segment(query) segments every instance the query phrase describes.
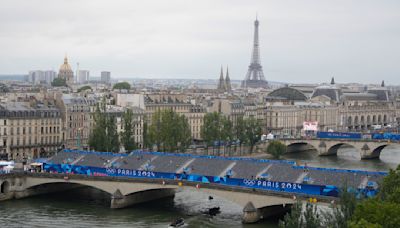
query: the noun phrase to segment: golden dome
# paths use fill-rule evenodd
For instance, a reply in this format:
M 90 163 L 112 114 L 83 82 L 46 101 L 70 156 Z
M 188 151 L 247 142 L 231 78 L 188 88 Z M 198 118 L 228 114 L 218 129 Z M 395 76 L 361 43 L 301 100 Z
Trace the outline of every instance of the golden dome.
M 60 67 L 60 70 L 58 71 L 63 72 L 63 71 L 65 72 L 70 71 L 72 72 L 71 66 L 68 64 L 68 60 L 66 55 L 64 59 L 64 65 L 63 63 Z

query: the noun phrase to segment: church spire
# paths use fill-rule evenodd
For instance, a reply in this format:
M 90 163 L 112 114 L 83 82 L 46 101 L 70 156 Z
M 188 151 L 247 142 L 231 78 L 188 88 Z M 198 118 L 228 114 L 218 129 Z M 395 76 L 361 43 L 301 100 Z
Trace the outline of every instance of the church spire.
M 231 90 L 231 84 L 229 75 L 228 66 L 227 67 L 225 81 L 225 88 L 227 92 L 230 92 Z
M 225 90 L 225 82 L 223 74 L 223 67 L 221 66 L 220 78 L 219 79 L 218 88 L 216 89 L 221 90 Z
M 385 87 L 384 79 L 383 81 L 382 79 L 381 87 Z
M 335 83 L 334 77 L 333 76 L 331 79 L 331 83 L 329 84 L 334 85 Z

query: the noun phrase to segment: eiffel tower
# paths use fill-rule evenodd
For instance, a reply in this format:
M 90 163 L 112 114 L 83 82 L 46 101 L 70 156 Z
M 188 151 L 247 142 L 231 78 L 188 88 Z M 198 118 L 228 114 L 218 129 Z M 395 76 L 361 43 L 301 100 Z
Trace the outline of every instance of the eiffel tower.
M 242 88 L 264 88 L 268 87 L 268 83 L 265 79 L 261 64 L 260 57 L 259 43 L 258 34 L 258 30 L 259 22 L 257 18 L 257 16 L 254 25 L 255 25 L 254 36 L 253 50 L 252 54 L 251 63 L 249 66 L 248 71 L 246 75 L 245 80 L 243 80 L 241 84 Z

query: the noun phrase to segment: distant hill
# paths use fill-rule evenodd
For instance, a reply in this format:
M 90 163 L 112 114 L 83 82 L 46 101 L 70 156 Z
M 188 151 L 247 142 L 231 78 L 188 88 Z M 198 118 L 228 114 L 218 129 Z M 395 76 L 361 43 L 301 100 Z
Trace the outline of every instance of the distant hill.
M 14 80 L 21 81 L 25 80 L 26 75 L 0 75 L 0 81 L 3 80 Z

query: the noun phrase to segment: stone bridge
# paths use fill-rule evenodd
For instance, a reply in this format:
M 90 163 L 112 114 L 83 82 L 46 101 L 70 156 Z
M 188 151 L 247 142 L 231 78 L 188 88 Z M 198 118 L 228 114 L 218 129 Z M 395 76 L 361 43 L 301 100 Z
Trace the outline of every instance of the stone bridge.
M 263 218 L 287 212 L 293 203 L 292 195 L 281 192 L 274 193 L 255 189 L 250 189 L 238 188 L 213 184 L 201 184 L 201 186 L 196 183 L 192 182 L 177 180 L 154 180 L 134 178 L 97 177 L 93 176 L 39 173 L 15 173 L 11 174 L 0 174 L 0 200 L 17 199 L 43 194 L 70 190 L 74 188 L 85 187 L 90 187 L 101 191 L 110 197 L 110 208 L 124 208 L 136 204 L 167 197 L 173 197 L 176 192 L 185 189 L 189 189 L 193 191 L 201 191 L 213 196 L 219 196 L 227 200 L 235 203 L 243 207 L 243 213 L 242 220 L 246 223 L 253 223 Z M 330 197 L 318 198 L 322 201 L 328 201 L 332 199 Z
M 337 155 L 339 148 L 346 147 L 351 147 L 356 149 L 360 153 L 361 159 L 370 159 L 379 158 L 381 151 L 385 148 L 390 145 L 395 145 L 400 146 L 400 144 L 388 141 L 367 141 L 361 140 L 323 139 L 278 139 L 282 142 L 287 146 L 287 151 L 288 153 L 308 150 L 313 149 L 317 151 L 319 156 Z M 269 142 L 267 141 L 258 146 L 262 148 L 267 148 Z

